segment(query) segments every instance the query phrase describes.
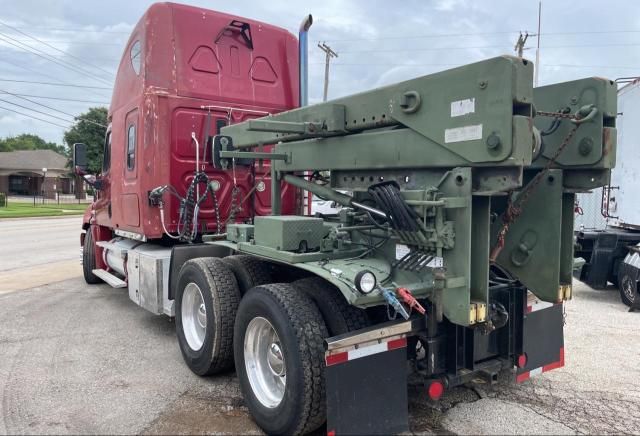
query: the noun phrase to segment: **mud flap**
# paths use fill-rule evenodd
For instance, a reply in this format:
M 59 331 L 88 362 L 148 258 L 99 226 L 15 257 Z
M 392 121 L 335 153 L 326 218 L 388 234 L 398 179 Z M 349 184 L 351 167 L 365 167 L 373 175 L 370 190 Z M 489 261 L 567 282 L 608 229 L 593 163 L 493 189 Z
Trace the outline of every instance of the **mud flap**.
M 529 298 L 524 311 L 522 338 L 522 352 L 517 360 L 519 366 L 516 372 L 516 382 L 522 382 L 536 375 L 564 366 L 564 343 L 563 336 L 564 316 L 562 303 L 556 304 L 544 302 Z
M 327 435 L 394 434 L 408 431 L 407 352 L 407 341 L 405 337 L 385 339 L 378 343 L 357 345 L 346 350 L 327 351 L 325 357 L 326 363 Z

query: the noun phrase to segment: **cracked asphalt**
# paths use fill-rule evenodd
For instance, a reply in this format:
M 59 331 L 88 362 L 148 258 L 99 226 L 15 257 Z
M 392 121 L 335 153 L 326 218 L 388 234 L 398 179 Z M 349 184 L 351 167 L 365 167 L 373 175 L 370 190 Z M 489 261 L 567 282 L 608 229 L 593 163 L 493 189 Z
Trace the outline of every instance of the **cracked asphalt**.
M 29 275 L 25 275 L 24 289 L 0 293 L 0 434 L 211 434 L 261 434 L 249 417 L 233 373 L 207 378 L 194 376 L 183 363 L 175 336 L 174 324 L 165 317 L 156 317 L 130 302 L 126 291 L 102 285 L 88 287 L 80 277 L 35 286 L 28 283 Z M 629 313 L 614 289 L 599 291 L 574 282 L 574 299 L 566 304 L 565 367 L 539 376 L 519 385 L 512 384 L 506 373 L 498 384 L 459 387 L 448 392 L 438 404 L 428 401 L 423 391 L 410 389 L 410 432 L 418 434 L 631 434 L 640 432 L 640 313 Z M 76 243 L 77 233 L 68 236 Z

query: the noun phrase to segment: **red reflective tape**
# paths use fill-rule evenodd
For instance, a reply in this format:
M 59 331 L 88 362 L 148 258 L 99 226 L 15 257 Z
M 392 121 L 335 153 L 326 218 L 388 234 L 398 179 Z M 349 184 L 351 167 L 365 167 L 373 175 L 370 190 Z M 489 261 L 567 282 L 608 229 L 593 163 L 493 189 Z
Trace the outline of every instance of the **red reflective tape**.
M 398 338 L 400 339 L 396 339 L 389 341 L 388 340 L 387 347 L 388 345 L 388 350 L 392 350 L 405 347 L 407 346 L 407 339 L 405 338 Z
M 331 430 L 327 431 L 327 436 L 336 436 L 336 431 L 334 430 Z
M 326 366 L 329 366 L 341 363 L 343 363 L 349 360 L 348 352 L 344 352 L 335 354 L 327 356 L 326 356 L 325 360 L 326 362 Z
M 527 372 L 525 372 L 516 376 L 516 382 L 519 383 L 520 383 L 529 379 L 530 378 L 530 374 L 528 370 Z
M 533 311 L 533 307 L 531 306 L 527 306 L 526 311 L 526 313 L 531 313 Z
M 564 349 L 562 346 L 560 349 L 559 356 L 559 360 L 556 362 L 543 366 L 542 372 L 543 371 L 544 372 L 563 367 L 564 365 Z

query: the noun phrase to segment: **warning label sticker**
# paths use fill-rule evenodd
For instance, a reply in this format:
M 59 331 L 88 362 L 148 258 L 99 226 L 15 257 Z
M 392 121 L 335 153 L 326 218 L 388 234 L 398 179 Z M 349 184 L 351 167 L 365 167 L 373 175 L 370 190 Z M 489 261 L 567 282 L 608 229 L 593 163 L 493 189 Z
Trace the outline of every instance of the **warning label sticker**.
M 445 143 L 461 142 L 463 141 L 478 140 L 482 139 L 482 123 L 477 125 L 473 125 L 454 128 L 449 129 L 445 129 L 445 133 L 444 137 Z
M 475 113 L 475 98 L 460 100 L 451 102 L 451 117 L 456 117 L 465 115 L 471 113 Z

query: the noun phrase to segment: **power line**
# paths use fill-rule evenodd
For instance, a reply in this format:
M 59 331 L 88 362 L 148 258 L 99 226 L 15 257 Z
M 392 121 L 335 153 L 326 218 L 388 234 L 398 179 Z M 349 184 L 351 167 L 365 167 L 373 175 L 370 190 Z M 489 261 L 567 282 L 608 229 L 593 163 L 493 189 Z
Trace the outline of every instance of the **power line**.
M 31 30 L 34 29 L 39 29 L 55 31 L 66 32 L 71 32 L 94 33 L 117 34 L 121 34 L 128 35 L 132 32 L 118 31 L 96 30 L 87 29 L 65 28 L 59 28 L 43 26 L 15 26 L 18 28 L 22 28 L 22 29 L 26 28 Z
M 84 63 L 87 62 L 82 59 L 74 55 L 63 50 L 57 48 L 39 39 L 20 30 L 1 21 L 0 22 L 2 25 L 17 32 L 45 45 L 46 46 L 51 48 L 65 55 Z M 110 75 L 110 76 L 114 76 L 113 73 L 106 70 L 93 64 L 87 63 L 87 65 L 104 72 Z
M 57 78 L 53 76 L 46 74 L 42 72 L 13 62 L 8 60 L 4 56 L 0 58 L 0 62 L 2 62 L 24 70 L 51 79 L 55 80 L 61 83 L 66 83 L 61 81 Z
M 28 110 L 53 118 L 63 121 L 68 122 L 72 122 L 72 123 L 76 120 L 68 120 L 58 116 L 49 114 L 45 112 L 22 105 L 12 102 L 8 100 L 0 99 L 0 101 L 19 107 Z
M 445 38 L 463 36 L 476 36 L 497 35 L 501 35 L 518 33 L 518 31 L 504 31 L 500 32 L 485 32 L 463 33 L 435 34 L 428 34 L 409 36 L 402 36 L 392 35 L 376 37 L 347 38 L 341 39 L 327 39 L 322 41 L 337 42 L 362 41 L 373 41 L 389 39 L 411 39 L 434 38 Z
M 111 84 L 108 80 L 96 75 L 90 71 L 86 70 L 67 61 L 59 60 L 47 53 L 37 48 L 28 45 L 2 32 L 0 32 L 0 39 L 7 43 L 24 51 L 28 52 L 62 66 L 73 71 L 77 72 L 104 83 Z M 16 41 L 20 45 L 17 45 L 7 40 L 6 38 Z M 54 47 L 55 50 L 62 51 Z
M 106 128 L 106 126 L 100 123 L 78 116 L 69 113 L 35 101 L 25 97 L 20 96 L 16 94 L 0 89 L 0 92 L 16 97 L 29 102 L 43 107 L 53 111 L 58 112 L 71 117 L 75 120 L 82 120 L 95 125 Z M 33 110 L 35 109 L 30 109 Z
M 109 87 L 92 86 L 71 84 L 59 83 L 46 82 L 32 81 L 22 80 L 8 79 L 4 79 L 0 78 L 0 82 L 7 82 L 24 83 L 45 85 L 54 86 L 71 87 L 78 88 L 93 89 L 106 90 L 110 91 L 113 89 Z
M 121 43 L 114 43 L 91 41 L 85 41 L 63 40 L 40 39 L 37 41 L 44 43 L 58 43 L 71 44 L 90 45 L 105 46 L 109 46 L 120 47 L 124 45 L 124 41 Z M 22 42 L 29 41 L 29 39 L 21 39 L 17 38 L 16 41 Z
M 476 36 L 499 35 L 509 35 L 518 34 L 520 30 L 515 30 L 511 31 L 489 32 L 458 33 L 438 34 L 428 34 L 408 36 L 403 36 L 391 35 L 375 37 L 346 38 L 342 39 L 324 39 L 321 41 L 338 42 L 361 41 L 373 41 L 391 39 L 412 39 L 435 38 L 444 38 L 457 37 Z M 541 36 L 562 35 L 575 35 L 598 34 L 617 34 L 640 33 L 640 30 L 614 30 L 610 31 L 587 31 L 553 32 L 547 32 L 541 33 Z M 320 40 L 315 41 L 320 43 Z
M 54 80 L 58 83 L 51 83 L 52 85 L 65 86 L 70 86 L 74 87 L 79 86 L 61 80 L 51 75 L 43 73 L 42 71 L 36 70 L 14 62 L 5 59 L 9 56 L 0 56 L 0 62 L 3 62 L 33 73 Z M 95 93 L 97 97 L 104 98 L 104 94 L 103 96 L 100 90 Z M 85 101 L 87 103 L 108 104 L 102 102 L 92 101 Z M 103 89 L 108 89 L 107 87 Z M 51 97 L 47 97 L 51 99 Z
M 45 96 L 29 94 L 24 94 L 18 93 L 20 94 L 12 94 L 16 96 L 27 97 L 42 99 L 56 100 L 72 102 L 85 103 L 97 104 L 104 105 L 108 105 L 109 102 L 76 99 L 57 97 L 49 96 Z
M 65 68 L 89 77 L 107 84 L 111 83 L 105 79 L 98 76 L 86 70 L 79 68 L 72 64 L 64 61 L 60 61 L 43 51 L 25 44 L 18 41 L 20 45 L 11 42 L 6 39 L 7 38 L 15 41 L 15 39 L 1 32 L 0 33 L 0 40 L 4 41 L 4 42 L 42 58 L 59 65 Z M 21 47 L 21 45 L 25 47 Z
M 501 45 L 489 45 L 485 46 L 460 46 L 438 47 L 406 48 L 383 49 L 361 50 L 351 50 L 341 51 L 341 53 L 376 53 L 387 52 L 430 51 L 453 50 L 481 49 L 498 48 L 504 49 L 505 48 L 510 48 L 509 46 Z M 640 46 L 640 43 L 612 43 L 610 44 L 593 44 L 571 45 L 541 46 L 540 49 L 576 48 L 588 48 L 611 47 L 631 47 Z
M 334 66 L 371 66 L 394 67 L 431 67 L 435 66 L 442 67 L 455 67 L 465 65 L 464 63 L 447 63 L 443 64 L 439 63 L 427 63 L 405 64 L 399 64 L 390 62 L 384 63 L 346 63 L 342 62 L 338 63 L 336 62 L 331 64 Z M 560 64 L 545 64 L 541 67 L 576 68 L 596 68 L 619 69 L 635 70 L 640 71 L 640 66 L 636 67 L 630 66 L 595 65 L 582 65 Z M 324 65 L 324 63 L 310 63 L 310 65 Z
M 27 117 L 31 118 L 50 124 L 66 129 L 70 127 L 68 126 L 64 126 L 54 122 L 42 119 L 38 117 L 20 112 L 12 109 L 1 106 L 0 105 L 0 110 L 3 110 L 11 112 Z

